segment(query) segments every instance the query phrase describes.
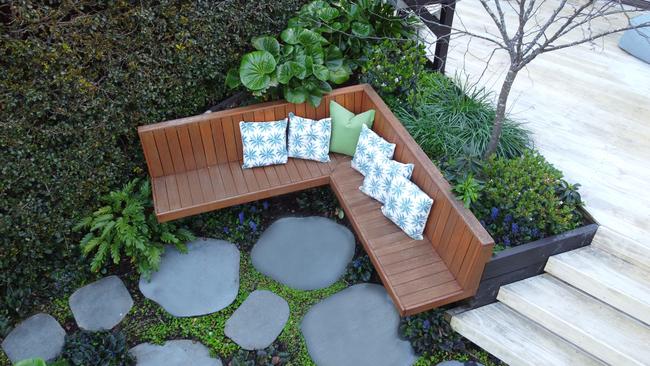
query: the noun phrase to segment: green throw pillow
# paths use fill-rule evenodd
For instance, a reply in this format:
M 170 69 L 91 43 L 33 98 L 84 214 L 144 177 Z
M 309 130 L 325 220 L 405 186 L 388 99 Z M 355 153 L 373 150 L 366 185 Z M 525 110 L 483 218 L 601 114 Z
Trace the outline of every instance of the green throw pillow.
M 347 155 L 352 156 L 354 155 L 363 123 L 369 128 L 372 127 L 376 110 L 369 110 L 360 114 L 356 115 L 334 101 L 330 101 L 330 114 L 332 126 L 330 145 L 330 151 Z

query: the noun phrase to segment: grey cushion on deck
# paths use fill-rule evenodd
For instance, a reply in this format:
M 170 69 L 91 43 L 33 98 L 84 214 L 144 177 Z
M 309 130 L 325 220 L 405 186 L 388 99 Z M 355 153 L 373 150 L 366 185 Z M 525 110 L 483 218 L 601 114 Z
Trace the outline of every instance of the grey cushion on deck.
M 650 26 L 637 29 L 629 30 L 624 33 L 619 42 L 619 47 L 634 56 L 650 64 Z M 632 25 L 636 26 L 650 22 L 650 13 L 646 13 L 630 20 Z

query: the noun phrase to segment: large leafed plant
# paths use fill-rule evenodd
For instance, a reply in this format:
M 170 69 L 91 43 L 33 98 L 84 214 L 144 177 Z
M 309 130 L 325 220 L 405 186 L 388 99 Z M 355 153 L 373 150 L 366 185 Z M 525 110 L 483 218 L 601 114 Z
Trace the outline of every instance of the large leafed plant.
M 279 37 L 263 36 L 254 38 L 251 43 L 256 50 L 244 55 L 238 68 L 229 70 L 226 83 L 232 88 L 242 85 L 256 96 L 263 96 L 271 92 L 280 92 L 285 99 L 292 103 L 302 103 L 306 101 L 315 106 L 319 105 L 323 95 L 332 90 L 332 84 L 341 84 L 347 81 L 354 70 L 366 61 L 365 51 L 381 37 L 409 38 L 413 33 L 410 21 L 396 14 L 395 8 L 380 0 L 358 0 L 353 2 L 346 0 L 329 2 L 318 0 L 305 5 L 294 18 L 289 19 L 288 27 L 281 32 Z

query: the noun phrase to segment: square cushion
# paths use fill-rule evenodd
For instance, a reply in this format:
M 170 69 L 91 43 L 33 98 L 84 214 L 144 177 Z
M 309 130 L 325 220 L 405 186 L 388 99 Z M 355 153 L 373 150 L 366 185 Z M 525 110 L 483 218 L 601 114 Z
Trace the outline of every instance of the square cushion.
M 393 181 L 390 187 L 387 195 L 385 204 L 381 209 L 383 214 L 398 226 L 410 237 L 416 240 L 423 240 L 422 236 L 433 202 L 433 200 L 418 187 L 414 183 L 403 177 L 398 176 Z
M 242 140 L 243 154 L 243 168 L 249 168 L 286 163 L 288 159 L 286 142 L 287 118 L 282 120 L 270 122 L 239 122 Z
M 331 118 L 326 118 L 319 120 L 314 120 L 297 116 L 289 112 L 288 143 L 288 155 L 289 157 L 313 160 L 321 162 L 330 162 L 329 151 L 331 132 Z
M 330 101 L 330 115 L 332 122 L 332 127 L 330 147 L 330 151 L 343 154 L 350 156 L 354 155 L 361 130 L 362 124 L 372 128 L 375 115 L 375 110 L 369 110 L 360 114 L 356 115 L 334 101 Z
M 355 170 L 359 171 L 362 175 L 366 176 L 370 169 L 372 163 L 382 159 L 392 159 L 396 145 L 386 141 L 365 125 L 362 125 L 361 131 L 356 149 L 351 165 Z
M 392 160 L 386 159 L 381 159 L 372 163 L 368 173 L 363 181 L 363 185 L 359 188 L 362 192 L 384 204 L 387 195 L 392 182 L 396 176 L 406 177 L 406 179 L 410 179 L 414 168 L 414 164 L 406 164 Z

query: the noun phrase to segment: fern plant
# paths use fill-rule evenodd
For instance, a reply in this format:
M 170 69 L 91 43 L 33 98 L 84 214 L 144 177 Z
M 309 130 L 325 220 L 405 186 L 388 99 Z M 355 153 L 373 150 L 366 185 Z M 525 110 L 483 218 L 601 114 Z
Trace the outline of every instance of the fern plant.
M 151 199 L 151 190 L 148 180 L 141 183 L 138 178 L 126 184 L 121 190 L 111 192 L 100 199 L 106 204 L 81 221 L 75 226 L 74 231 L 89 230 L 80 242 L 83 255 L 87 256 L 94 252 L 94 256 L 91 262 L 91 269 L 97 273 L 109 260 L 118 265 L 123 254 L 127 256 L 140 274 L 149 277 L 152 272 L 158 269 L 160 261 L 165 245 L 173 245 L 182 252 L 186 252 L 185 241 L 195 240 L 193 234 L 186 229 L 170 223 L 158 223 L 154 214 Z

